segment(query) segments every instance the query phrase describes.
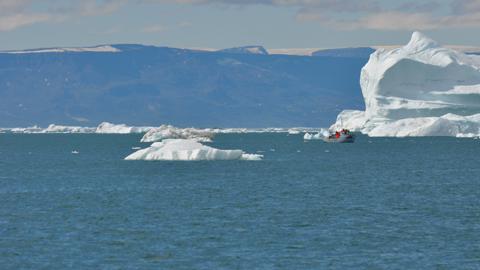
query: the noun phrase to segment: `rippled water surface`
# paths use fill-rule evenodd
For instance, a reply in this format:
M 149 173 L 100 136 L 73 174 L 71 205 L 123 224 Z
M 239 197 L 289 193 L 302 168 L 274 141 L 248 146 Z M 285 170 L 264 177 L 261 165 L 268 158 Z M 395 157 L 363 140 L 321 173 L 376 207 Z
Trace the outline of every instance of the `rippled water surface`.
M 264 161 L 168 162 L 123 161 L 123 157 L 132 152 L 131 147 L 147 145 L 139 143 L 140 135 L 24 135 L 0 134 L 0 269 L 333 269 L 480 269 L 480 140 L 441 138 L 392 139 L 359 137 L 355 144 L 328 144 L 318 141 L 304 142 L 301 135 L 271 134 L 218 134 L 212 146 L 227 149 L 242 149 L 250 153 L 263 153 Z

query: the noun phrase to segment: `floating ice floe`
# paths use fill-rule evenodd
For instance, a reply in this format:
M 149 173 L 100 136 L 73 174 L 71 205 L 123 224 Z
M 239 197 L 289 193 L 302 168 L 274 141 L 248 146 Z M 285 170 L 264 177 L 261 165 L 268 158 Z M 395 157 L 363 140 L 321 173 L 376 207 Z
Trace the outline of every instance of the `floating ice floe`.
M 95 133 L 106 134 L 122 134 L 139 133 L 143 133 L 147 132 L 154 127 L 142 127 L 128 126 L 124 124 L 114 124 L 107 122 L 103 122 L 96 128 Z
M 192 139 L 201 142 L 210 142 L 213 137 L 214 137 L 214 133 L 208 130 L 197 129 L 193 128 L 177 128 L 173 126 L 169 125 L 163 125 L 159 127 L 150 129 L 142 138 L 140 142 L 151 142 L 160 141 L 166 139 Z
M 328 130 L 324 129 L 322 129 L 317 133 L 305 133 L 304 138 L 304 140 L 321 140 L 329 136 L 329 134 Z
M 195 140 L 177 139 L 166 139 L 162 141 L 153 143 L 149 148 L 139 150 L 126 157 L 125 160 L 157 160 L 186 161 L 209 160 L 261 160 L 264 155 L 252 154 L 248 154 L 241 150 L 222 150 L 207 146 L 204 145 Z
M 378 50 L 370 56 L 369 62 L 362 68 L 360 83 L 366 107 L 366 111 L 344 111 L 338 115 L 336 123 L 330 127 L 333 131 L 343 128 L 361 132 L 370 136 L 443 136 L 474 137 L 480 135 L 480 56 L 474 55 L 469 55 L 447 48 L 442 47 L 432 40 L 419 32 L 414 32 L 408 45 L 390 51 Z
M 306 133 L 304 136 L 304 140 L 320 140 L 324 137 L 319 133 L 315 133 L 317 134 L 311 133 Z

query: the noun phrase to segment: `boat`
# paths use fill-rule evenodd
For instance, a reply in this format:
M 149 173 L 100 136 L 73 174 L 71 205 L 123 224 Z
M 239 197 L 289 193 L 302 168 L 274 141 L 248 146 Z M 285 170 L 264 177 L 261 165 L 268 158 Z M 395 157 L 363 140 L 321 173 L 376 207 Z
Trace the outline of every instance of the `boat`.
M 336 133 L 331 133 L 328 137 L 324 137 L 323 140 L 328 143 L 353 143 L 355 139 L 354 135 L 347 129 L 343 129 L 339 131 L 334 132 Z

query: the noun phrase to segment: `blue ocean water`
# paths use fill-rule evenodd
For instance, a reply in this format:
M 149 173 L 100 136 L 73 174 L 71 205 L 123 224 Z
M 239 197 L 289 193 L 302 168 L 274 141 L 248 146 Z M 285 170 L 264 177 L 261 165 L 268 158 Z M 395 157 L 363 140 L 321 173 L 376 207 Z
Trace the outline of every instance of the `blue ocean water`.
M 355 144 L 328 144 L 318 141 L 304 142 L 301 135 L 271 134 L 223 134 L 216 137 L 212 146 L 227 149 L 242 149 L 250 153 L 263 153 L 264 161 L 168 162 L 124 161 L 123 157 L 132 152 L 131 147 L 147 145 L 139 143 L 140 135 L 47 134 L 31 135 L 0 134 L 0 269 L 327 269 L 480 269 L 480 169 L 479 164 L 480 140 L 452 138 L 407 138 L 403 139 L 359 137 Z

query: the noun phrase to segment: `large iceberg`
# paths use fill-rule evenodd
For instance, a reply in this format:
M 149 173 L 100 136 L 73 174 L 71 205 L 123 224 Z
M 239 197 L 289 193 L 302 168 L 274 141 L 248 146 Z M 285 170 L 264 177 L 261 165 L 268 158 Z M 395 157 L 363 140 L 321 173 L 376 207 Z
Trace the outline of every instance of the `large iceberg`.
M 159 127 L 150 129 L 142 138 L 140 142 L 151 142 L 160 141 L 166 139 L 193 139 L 197 141 L 205 142 L 209 142 L 214 137 L 214 133 L 208 130 L 197 129 L 193 128 L 177 128 L 173 126 L 169 125 L 163 125 Z
M 389 51 L 380 49 L 371 55 L 369 61 L 362 69 L 360 83 L 366 107 L 366 111 L 354 111 L 350 110 L 341 112 L 331 129 L 346 128 L 373 136 L 446 136 L 471 137 L 478 136 L 480 132 L 480 56 L 474 55 L 469 55 L 447 48 L 441 47 L 438 43 L 418 32 L 414 32 L 410 41 L 406 46 Z
M 207 146 L 204 145 L 194 140 L 178 139 L 166 139 L 162 141 L 153 143 L 149 148 L 139 150 L 126 157 L 125 160 L 160 160 L 183 161 L 212 160 L 261 160 L 263 156 L 262 155 L 248 154 L 241 150 L 222 150 Z

